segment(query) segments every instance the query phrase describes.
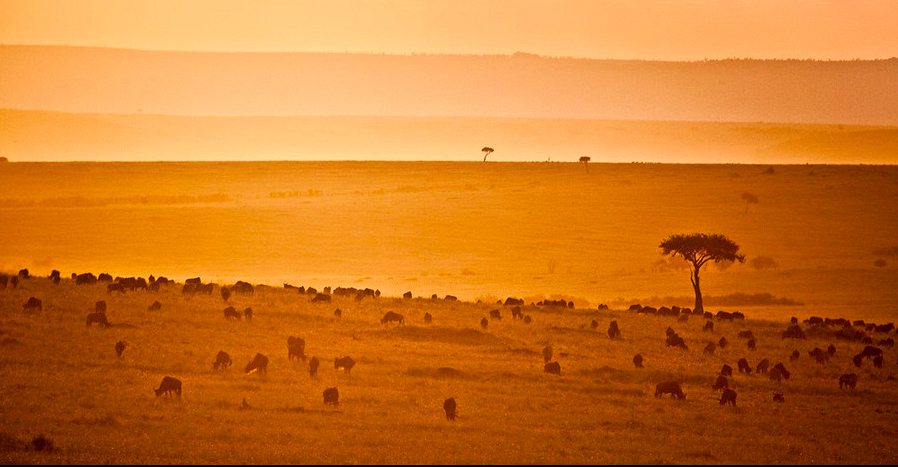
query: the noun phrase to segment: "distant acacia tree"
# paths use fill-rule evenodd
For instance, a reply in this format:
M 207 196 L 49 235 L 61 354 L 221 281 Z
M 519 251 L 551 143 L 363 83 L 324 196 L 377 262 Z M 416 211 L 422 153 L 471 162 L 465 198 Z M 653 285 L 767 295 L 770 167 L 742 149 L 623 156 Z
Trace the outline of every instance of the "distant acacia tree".
M 589 170 L 588 163 L 590 162 L 591 158 L 588 156 L 582 156 L 579 158 L 579 162 L 583 163 L 586 168 L 587 173 Z
M 746 202 L 745 213 L 749 212 L 748 211 L 748 208 L 749 204 L 758 204 L 759 200 L 756 196 L 751 193 L 747 192 L 743 192 L 741 196 L 741 199 Z
M 735 261 L 744 262 L 745 258 L 739 251 L 739 246 L 724 235 L 716 234 L 696 233 L 692 234 L 674 234 L 663 240 L 660 245 L 663 255 L 680 256 L 693 265 L 690 277 L 695 293 L 695 303 L 694 310 L 698 313 L 704 311 L 700 286 L 699 273 L 702 266 L 709 261 L 717 263 L 724 261 Z
M 490 147 L 484 147 L 480 150 L 483 152 L 484 152 L 484 157 L 483 161 L 485 162 L 487 157 L 490 153 L 494 152 L 494 149 Z

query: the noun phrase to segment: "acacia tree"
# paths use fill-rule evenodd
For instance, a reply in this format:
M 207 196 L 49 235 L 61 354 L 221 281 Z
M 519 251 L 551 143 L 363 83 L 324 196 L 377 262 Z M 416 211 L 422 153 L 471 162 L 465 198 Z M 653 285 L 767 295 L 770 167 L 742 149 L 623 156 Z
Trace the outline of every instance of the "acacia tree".
M 487 157 L 490 153 L 494 152 L 494 149 L 490 147 L 484 147 L 480 150 L 485 153 L 483 161 L 485 162 Z
M 702 266 L 709 261 L 717 263 L 724 261 L 744 263 L 745 256 L 739 253 L 739 246 L 724 235 L 716 234 L 695 233 L 693 234 L 674 234 L 663 240 L 659 246 L 662 250 L 662 255 L 680 256 L 693 265 L 690 277 L 695 293 L 695 303 L 694 310 L 698 313 L 704 312 L 700 285 L 699 273 Z
M 583 163 L 586 168 L 586 171 L 589 172 L 589 168 L 588 163 L 590 162 L 591 158 L 588 156 L 582 156 L 579 158 L 579 162 Z

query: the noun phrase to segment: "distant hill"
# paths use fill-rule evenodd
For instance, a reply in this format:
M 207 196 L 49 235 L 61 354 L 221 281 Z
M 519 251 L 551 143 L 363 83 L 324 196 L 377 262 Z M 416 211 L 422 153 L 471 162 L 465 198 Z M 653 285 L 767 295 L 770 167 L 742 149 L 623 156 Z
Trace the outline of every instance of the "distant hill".
M 867 61 L 727 60 L 698 62 L 676 62 L 597 60 L 540 57 L 526 53 L 509 56 L 391 55 L 312 53 L 233 53 L 179 52 L 45 46 L 0 46 L 0 108 L 25 109 L 82 113 L 266 116 L 455 116 L 639 120 L 831 123 L 898 126 L 898 59 Z
M 480 149 L 486 145 L 496 148 L 489 161 L 547 161 L 576 162 L 582 155 L 590 156 L 594 162 L 628 162 L 633 161 L 715 163 L 787 163 L 898 164 L 898 127 L 876 126 L 742 123 L 455 117 L 201 117 L 183 116 L 84 114 L 0 109 L 0 152 L 14 161 L 81 160 L 85 161 L 178 160 L 422 160 L 482 161 Z

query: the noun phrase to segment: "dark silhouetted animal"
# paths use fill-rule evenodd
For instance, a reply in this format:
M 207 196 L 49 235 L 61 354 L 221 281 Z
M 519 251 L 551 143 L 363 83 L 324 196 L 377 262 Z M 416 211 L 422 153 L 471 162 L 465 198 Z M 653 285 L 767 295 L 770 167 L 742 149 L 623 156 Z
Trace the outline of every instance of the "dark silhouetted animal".
M 643 368 L 643 358 L 641 354 L 636 354 L 633 358 L 633 362 L 636 368 Z
M 716 349 L 716 344 L 712 342 L 709 342 L 706 346 L 703 351 L 703 353 L 708 354 L 714 354 L 714 353 Z
M 342 311 L 340 308 L 336 308 L 333 313 L 336 318 L 340 319 L 342 316 Z
M 747 341 L 747 346 L 749 350 L 756 350 L 756 343 L 755 339 L 751 339 Z
M 229 288 L 224 286 L 220 288 L 220 294 L 223 300 L 227 302 L 231 296 L 231 292 Z
M 380 320 L 381 324 L 386 324 L 392 322 L 396 322 L 400 324 L 404 324 L 404 317 L 400 314 L 393 311 L 389 311 L 383 316 L 384 317 Z
M 108 321 L 105 313 L 99 312 L 94 312 L 88 314 L 86 318 L 86 326 L 90 326 L 95 323 L 104 328 L 108 328 L 112 325 Z
M 339 406 L 339 392 L 337 387 L 332 387 L 324 390 L 323 395 L 324 404 L 326 405 Z
M 305 346 L 305 342 L 303 338 L 299 337 L 289 336 L 287 340 L 288 352 L 288 361 L 291 361 L 295 358 L 302 359 L 300 360 L 305 361 L 306 357 L 304 353 Z
M 241 281 L 237 281 L 230 289 L 234 293 L 242 295 L 251 295 L 254 293 L 254 289 L 252 285 L 246 282 Z
M 504 306 L 523 306 L 525 301 L 521 298 L 506 297 L 508 298 L 504 301 Z
M 592 320 L 590 324 L 590 328 L 593 329 L 597 329 L 599 324 L 597 320 Z
M 728 342 L 726 338 L 722 336 L 718 342 L 718 346 L 722 349 L 725 348 L 728 344 Z
M 523 321 L 525 324 L 529 324 L 533 321 L 532 320 L 530 315 L 525 315 L 523 319 Z
M 500 320 L 502 319 L 500 311 L 497 309 L 492 309 L 494 310 L 490 310 L 489 315 L 490 315 L 490 319 L 496 319 Z
M 703 327 L 703 331 L 708 332 L 712 332 L 714 329 L 714 322 L 712 321 L 706 321 L 704 326 Z
M 739 373 L 744 373 L 750 375 L 752 371 L 752 369 L 749 364 L 746 358 L 742 358 L 737 361 L 738 368 Z
M 444 401 L 443 407 L 446 415 L 447 420 L 454 421 L 456 417 L 456 412 L 457 406 L 456 402 L 454 398 L 449 398 Z
M 30 274 L 28 269 L 22 269 L 18 271 L 18 277 L 21 279 L 30 279 Z
M 617 339 L 621 338 L 621 332 L 615 319 L 610 322 L 610 324 L 607 333 L 611 339 Z
M 351 370 L 354 366 L 356 362 L 349 356 L 345 356 L 341 358 L 336 358 L 334 361 L 334 368 L 337 369 L 343 368 L 346 374 L 350 374 Z
M 772 380 L 779 381 L 783 378 L 787 380 L 790 378 L 790 373 L 780 361 L 770 370 L 769 374 L 769 378 Z
M 520 306 L 516 305 L 516 306 L 512 307 L 512 315 L 513 319 L 523 319 L 524 315 Z
M 827 351 L 830 356 L 834 356 L 836 352 L 836 349 L 834 345 L 832 344 L 830 344 L 827 349 Z
M 330 303 L 331 301 L 331 295 L 323 294 L 324 293 L 319 293 L 315 295 L 311 301 L 313 303 Z
M 253 317 L 253 311 L 251 307 L 248 307 L 243 310 L 243 313 L 244 317 L 247 321 L 251 321 Z
M 767 374 L 770 363 L 769 360 L 765 358 L 757 365 L 756 370 L 757 373 L 762 373 Z
M 689 315 L 685 314 L 683 314 L 679 316 L 677 320 L 679 322 L 688 322 Z
M 147 309 L 147 311 L 157 311 L 161 309 L 161 303 L 158 301 L 154 301 Z
M 862 366 L 863 357 L 859 354 L 852 357 L 852 361 L 855 366 L 859 368 Z
M 882 354 L 877 356 L 873 358 L 873 363 L 875 368 L 882 368 L 883 366 L 883 358 Z
M 185 284 L 192 285 L 197 285 L 202 284 L 202 281 L 200 277 L 196 277 L 194 278 L 189 278 L 185 280 Z
M 800 358 L 800 352 L 796 349 L 795 351 L 794 349 L 790 356 L 790 361 L 794 361 Z
M 735 407 L 736 405 L 736 401 L 737 393 L 732 389 L 727 388 L 723 390 L 721 397 L 719 401 L 721 405 L 725 405 L 730 404 Z
M 34 310 L 42 311 L 42 301 L 34 297 L 30 297 L 23 305 L 23 311 L 26 312 Z
M 784 395 L 781 393 L 773 393 L 773 401 L 778 402 L 785 402 Z
M 0 274 L 0 289 L 5 289 L 7 286 L 10 277 L 5 274 Z
M 712 387 L 713 390 L 719 390 L 728 388 L 728 378 L 722 375 L 718 375 L 716 380 Z
M 753 332 L 750 330 L 742 330 L 744 331 L 739 331 L 737 335 L 740 338 L 749 339 L 753 339 L 754 337 Z
M 826 352 L 819 348 L 814 348 L 813 350 L 808 352 L 809 356 L 813 357 L 817 363 L 821 364 L 825 364 L 829 359 L 830 355 Z
M 215 360 L 213 362 L 213 369 L 216 370 L 228 368 L 232 366 L 232 361 L 228 353 L 227 353 L 222 350 L 220 350 L 216 356 Z
M 683 338 L 675 333 L 673 333 L 666 338 L 666 346 L 670 346 L 678 347 L 689 350 Z
M 559 362 L 555 361 L 556 362 L 550 362 L 545 364 L 544 367 L 544 372 L 552 374 L 560 375 L 561 369 Z
M 858 377 L 854 372 L 849 374 L 844 374 L 839 377 L 839 383 L 840 389 L 848 388 L 855 389 L 857 383 Z
M 457 301 L 458 299 L 456 296 L 452 295 L 446 295 L 444 298 L 445 301 Z
M 107 285 L 107 292 L 109 293 L 116 292 L 125 293 L 125 288 L 123 284 L 119 283 L 111 283 Z
M 786 331 L 783 331 L 782 336 L 783 339 L 787 338 L 800 339 L 806 339 L 806 336 L 803 330 L 797 324 L 793 324 L 788 327 Z
M 424 322 L 428 324 L 432 323 L 432 316 L 429 312 L 425 312 L 424 317 Z
M 551 345 L 546 345 L 542 351 L 542 354 L 544 358 L 544 363 L 547 363 L 551 361 L 553 354 L 553 349 Z
M 11 276 L 10 280 L 9 278 L 9 282 L 10 284 L 12 289 L 16 289 L 19 282 L 19 280 L 18 276 Z
M 115 345 L 115 350 L 117 354 L 118 357 L 121 358 L 123 353 L 126 348 L 128 344 L 127 343 L 122 341 L 118 341 Z
M 95 302 L 94 312 L 100 312 L 105 313 L 107 310 L 107 304 L 104 299 L 103 300 Z
M 236 318 L 238 320 L 242 319 L 242 315 L 238 312 L 236 310 L 233 306 L 230 306 L 224 309 L 224 317 L 228 320 Z
M 112 282 L 113 278 L 110 274 L 106 273 L 101 273 L 96 279 L 97 282 Z M 163 281 L 163 285 L 167 282 Z
M 674 382 L 663 382 L 656 385 L 655 397 L 659 398 L 663 396 L 663 394 L 671 394 L 671 398 L 683 399 L 687 398 L 678 382 Z
M 723 364 L 721 369 L 719 373 L 721 375 L 731 377 L 732 375 L 732 367 L 731 367 L 727 364 Z
M 481 319 L 480 324 L 482 329 L 487 329 L 489 322 L 486 317 L 485 319 L 485 317 Z
M 884 355 L 882 349 L 867 345 L 862 351 L 860 355 L 863 357 L 875 357 Z
M 253 371 L 257 371 L 258 373 L 265 374 L 267 373 L 267 366 L 269 361 L 268 357 L 260 353 L 257 353 L 252 361 L 247 364 L 245 368 L 245 373 L 249 373 Z
M 403 294 L 403 298 L 406 299 L 412 299 L 412 295 L 411 291 L 407 291 L 407 292 Z
M 318 358 L 313 356 L 309 361 L 309 369 L 310 377 L 315 377 L 317 374 L 318 368 L 320 363 Z
M 154 389 L 155 395 L 158 397 L 164 393 L 171 397 L 172 393 L 176 393 L 179 398 L 182 393 L 182 382 L 175 378 L 169 376 L 165 376 L 162 380 L 160 384 L 159 388 Z
M 877 345 L 885 346 L 890 348 L 895 346 L 894 345 L 895 343 L 893 338 L 889 338 L 878 341 Z

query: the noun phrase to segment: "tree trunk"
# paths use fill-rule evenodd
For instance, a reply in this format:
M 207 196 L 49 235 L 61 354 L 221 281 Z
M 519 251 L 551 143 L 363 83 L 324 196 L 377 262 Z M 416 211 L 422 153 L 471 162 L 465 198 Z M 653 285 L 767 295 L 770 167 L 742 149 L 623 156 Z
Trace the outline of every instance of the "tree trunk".
M 700 288 L 699 275 L 699 268 L 695 267 L 691 274 L 690 278 L 693 286 L 695 294 L 695 302 L 694 309 L 695 313 L 704 313 L 702 296 Z

